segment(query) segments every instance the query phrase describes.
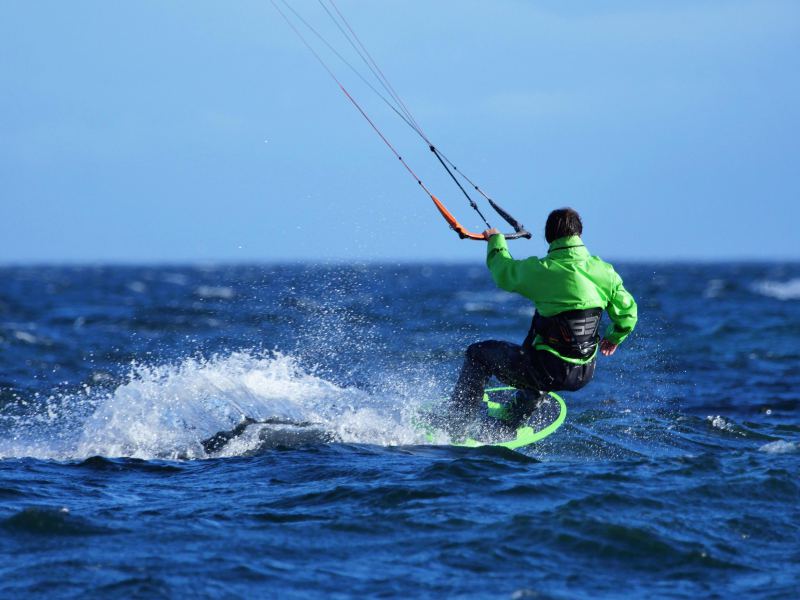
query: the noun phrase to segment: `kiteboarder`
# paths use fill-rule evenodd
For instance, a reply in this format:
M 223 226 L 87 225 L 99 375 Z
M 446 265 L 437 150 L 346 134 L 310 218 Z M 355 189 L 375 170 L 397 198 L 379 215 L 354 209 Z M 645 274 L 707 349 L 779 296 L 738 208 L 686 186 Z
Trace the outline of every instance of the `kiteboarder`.
M 445 415 L 438 415 L 452 431 L 472 421 L 480 409 L 485 384 L 491 376 L 522 391 L 509 408 L 510 423 L 520 422 L 533 411 L 542 392 L 580 389 L 592 379 L 597 351 L 607 355 L 613 354 L 618 344 L 632 331 L 637 319 L 636 304 L 612 266 L 589 254 L 581 241 L 582 223 L 578 213 L 570 208 L 553 211 L 548 218 L 545 233 L 550 247 L 547 257 L 513 260 L 505 241 L 532 238 L 524 226 L 451 161 L 427 136 L 338 8 L 325 11 L 365 64 L 377 84 L 373 84 L 288 3 L 284 2 L 285 11 L 273 0 L 274 7 L 423 192 L 428 195 L 443 218 L 461 239 L 488 241 L 487 263 L 497 285 L 504 290 L 518 293 L 534 302 L 536 310 L 528 337 L 522 345 L 492 340 L 471 345 L 467 350 L 465 363 Z M 304 27 L 352 70 L 421 138 L 487 228 L 482 234 L 468 230 L 422 180 L 303 33 Z M 476 191 L 514 231 L 504 234 L 493 228 L 467 188 Z M 602 311 L 608 311 L 612 324 L 601 341 L 598 333 Z
M 487 265 L 496 284 L 501 289 L 519 294 L 533 302 L 536 308 L 529 332 L 522 345 L 495 340 L 477 342 L 467 348 L 464 364 L 448 405 L 447 429 L 454 435 L 478 416 L 486 384 L 491 376 L 522 391 L 508 407 L 511 425 L 518 425 L 532 413 L 545 392 L 562 390 L 575 391 L 588 384 L 594 373 L 597 352 L 607 356 L 613 355 L 619 344 L 632 332 L 637 321 L 637 304 L 612 266 L 589 253 L 581 239 L 583 226 L 579 214 L 569 207 L 551 211 L 545 226 L 545 237 L 550 246 L 544 258 L 513 259 L 508 250 L 505 237 L 492 227 L 482 234 L 488 242 Z M 612 321 L 601 340 L 599 334 L 603 309 Z

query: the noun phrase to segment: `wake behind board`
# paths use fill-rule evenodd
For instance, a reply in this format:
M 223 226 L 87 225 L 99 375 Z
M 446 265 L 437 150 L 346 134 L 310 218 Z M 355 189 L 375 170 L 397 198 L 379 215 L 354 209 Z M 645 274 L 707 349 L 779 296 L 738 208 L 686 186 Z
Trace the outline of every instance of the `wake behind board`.
M 234 446 L 239 445 L 242 455 L 250 455 L 259 453 L 265 450 L 281 447 L 287 447 L 292 448 L 310 444 L 327 443 L 338 441 L 337 436 L 324 428 L 323 424 L 306 421 L 297 421 L 285 418 L 277 417 L 268 418 L 259 420 L 247 417 L 231 430 L 220 431 L 200 443 L 207 455 L 215 455 L 227 450 Z
M 507 417 L 506 404 L 512 399 L 517 390 L 508 386 L 486 388 L 483 396 L 484 412 L 478 421 L 470 425 L 465 438 L 452 442 L 453 446 L 470 447 L 493 446 L 515 449 L 525 447 L 545 439 L 556 431 L 564 422 L 567 411 L 566 404 L 558 394 L 549 392 L 526 421 L 514 430 L 504 422 Z M 424 432 L 429 442 L 435 441 L 437 431 L 425 418 L 425 413 L 432 413 L 429 407 L 415 424 L 418 429 Z

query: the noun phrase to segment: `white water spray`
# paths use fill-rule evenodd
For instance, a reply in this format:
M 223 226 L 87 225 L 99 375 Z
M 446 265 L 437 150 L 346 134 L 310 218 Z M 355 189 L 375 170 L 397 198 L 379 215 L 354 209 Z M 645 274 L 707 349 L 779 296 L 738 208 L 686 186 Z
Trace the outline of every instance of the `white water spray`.
M 340 387 L 303 370 L 291 356 L 278 354 L 263 356 L 240 352 L 207 360 L 187 359 L 176 365 L 134 366 L 127 382 L 106 395 L 64 398 L 56 412 L 67 413 L 81 403 L 94 402 L 94 411 L 71 436 L 47 435 L 47 428 L 58 429 L 59 418 L 37 423 L 35 436 L 18 436 L 0 445 L 0 456 L 29 456 L 62 460 L 82 459 L 94 455 L 148 459 L 203 458 L 207 455 L 200 442 L 220 431 L 230 430 L 247 418 L 260 421 L 273 419 L 312 424 L 329 437 L 343 442 L 388 445 L 423 443 L 421 436 L 403 417 L 409 412 L 406 399 L 389 395 L 371 395 L 359 389 Z M 221 455 L 244 454 L 254 451 L 264 442 L 263 436 L 245 435 L 225 449 Z

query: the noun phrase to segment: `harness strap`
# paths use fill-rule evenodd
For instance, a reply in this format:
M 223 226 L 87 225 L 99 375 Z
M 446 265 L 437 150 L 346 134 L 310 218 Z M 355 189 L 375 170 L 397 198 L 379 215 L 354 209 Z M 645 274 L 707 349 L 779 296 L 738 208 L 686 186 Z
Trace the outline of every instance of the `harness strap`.
M 523 344 L 527 348 L 532 349 L 538 336 L 545 345 L 563 357 L 575 359 L 590 359 L 595 353 L 600 339 L 599 332 L 602 309 L 598 308 L 565 311 L 549 317 L 544 317 L 537 310 L 533 317 L 530 329 Z

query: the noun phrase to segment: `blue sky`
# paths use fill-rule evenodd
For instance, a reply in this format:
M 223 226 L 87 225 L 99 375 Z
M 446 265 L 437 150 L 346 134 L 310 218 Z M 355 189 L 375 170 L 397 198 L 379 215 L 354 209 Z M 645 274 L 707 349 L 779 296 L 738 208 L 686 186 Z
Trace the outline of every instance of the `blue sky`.
M 143 262 L 343 260 L 480 260 L 484 249 L 476 242 L 460 241 L 267 1 L 186 2 L 6 2 L 0 27 L 0 262 Z M 634 260 L 776 258 L 800 259 L 800 4 L 794 1 L 678 0 L 638 2 L 338 0 L 338 4 L 434 142 L 536 234 L 535 240 L 511 246 L 517 256 L 543 253 L 542 225 L 549 209 L 569 204 L 582 212 L 589 249 L 605 258 Z M 343 66 L 331 64 L 430 187 L 473 230 L 481 225 L 419 139 Z M 291 3 L 343 50 L 347 47 L 315 0 Z

